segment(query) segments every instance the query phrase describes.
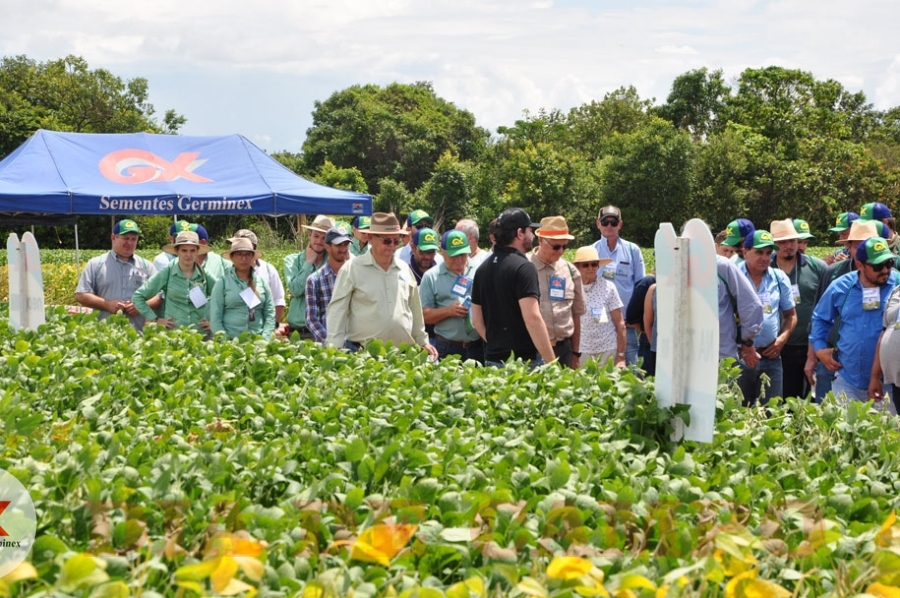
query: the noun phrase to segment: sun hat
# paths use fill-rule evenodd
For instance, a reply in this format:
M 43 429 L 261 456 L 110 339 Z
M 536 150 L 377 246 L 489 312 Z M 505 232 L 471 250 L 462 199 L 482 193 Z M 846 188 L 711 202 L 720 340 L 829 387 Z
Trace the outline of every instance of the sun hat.
M 600 258 L 596 248 L 593 245 L 580 247 L 576 251 L 576 253 L 572 263 L 592 262 L 599 262 L 601 268 L 602 267 L 612 262 L 613 260 L 609 258 Z
M 352 225 L 359 230 L 368 229 L 371 225 L 371 216 L 358 216 L 354 218 Z
M 802 219 L 794 219 L 793 224 L 796 231 L 798 232 L 800 240 L 805 240 L 815 238 L 810 232 L 810 228 L 808 222 Z
M 420 222 L 425 221 L 430 225 L 434 225 L 434 219 L 426 211 L 419 209 L 420 210 L 415 210 L 410 213 L 407 219 L 407 226 L 418 226 Z
M 498 229 L 513 231 L 523 228 L 540 228 L 541 225 L 533 222 L 531 218 L 525 210 L 521 208 L 511 208 L 503 211 L 498 217 L 497 222 Z
M 177 247 L 181 245 L 193 245 L 198 247 L 198 255 L 204 255 L 208 253 L 210 249 L 209 246 L 201 245 L 199 235 L 193 231 L 180 231 L 176 237 L 175 242 L 162 247 L 163 251 L 173 255 L 177 255 Z
M 771 234 L 775 242 L 799 239 L 800 237 L 791 219 L 772 221 L 770 225 Z
M 413 234 L 413 244 L 421 251 L 435 251 L 439 249 L 439 238 L 437 232 L 430 228 L 421 228 Z
M 878 202 L 863 204 L 859 217 L 866 220 L 881 220 L 892 217 L 892 212 L 886 204 Z
M 231 249 L 228 251 L 222 254 L 224 259 L 231 260 L 232 258 L 232 254 L 236 252 L 253 252 L 257 260 L 261 258 L 263 254 L 255 249 L 254 245 L 250 239 L 245 237 L 237 237 L 232 239 Z
M 350 242 L 351 240 L 350 234 L 342 228 L 335 226 L 330 229 L 326 234 L 325 239 L 325 244 L 338 245 L 346 242 Z
M 895 258 L 896 256 L 891 252 L 887 241 L 881 237 L 876 236 L 868 239 L 859 245 L 856 252 L 856 257 L 857 261 L 876 265 Z
M 235 239 L 242 238 L 249 239 L 254 247 L 258 246 L 258 239 L 256 235 L 251 230 L 247 229 L 240 229 L 234 233 L 233 237 L 225 240 L 227 244 L 232 244 Z
M 609 205 L 601 208 L 598 215 L 598 219 L 601 220 L 605 217 L 610 216 L 617 218 L 620 220 L 622 219 L 620 209 L 614 206 Z
M 761 249 L 769 247 L 776 247 L 772 234 L 768 231 L 760 229 L 747 236 L 744 242 L 744 249 Z
M 312 223 L 309 225 L 302 225 L 302 227 L 309 230 L 313 230 L 324 233 L 327 233 L 329 229 L 335 226 L 333 219 L 321 214 L 316 216 Z
M 561 216 L 551 216 L 541 219 L 540 228 L 536 231 L 536 235 L 546 239 L 574 240 L 574 236 L 570 235 L 568 227 L 565 218 Z
M 454 257 L 471 253 L 471 249 L 468 240 L 467 235 L 461 230 L 454 229 L 445 232 L 441 239 L 441 248 L 446 252 L 449 257 Z
M 736 246 L 740 245 L 741 241 L 746 238 L 752 236 L 755 230 L 755 225 L 749 220 L 745 218 L 738 218 L 727 225 L 726 229 L 727 238 L 720 244 L 730 246 Z
M 138 225 L 135 221 L 129 219 L 125 219 L 115 223 L 113 230 L 113 234 L 117 235 L 121 235 L 129 233 L 134 233 L 140 236 L 141 235 L 141 231 Z
M 835 226 L 828 230 L 832 232 L 842 232 L 850 228 L 853 222 L 859 219 L 859 214 L 852 212 L 844 212 L 837 215 Z
M 836 244 L 845 244 L 851 241 L 864 241 L 870 238 L 878 236 L 878 231 L 874 221 L 868 221 L 856 220 L 851 224 L 849 236 L 846 240 L 838 240 Z
M 401 229 L 399 221 L 394 213 L 387 213 L 377 212 L 372 215 L 369 234 L 382 235 L 392 235 L 394 234 L 407 235 L 407 231 Z

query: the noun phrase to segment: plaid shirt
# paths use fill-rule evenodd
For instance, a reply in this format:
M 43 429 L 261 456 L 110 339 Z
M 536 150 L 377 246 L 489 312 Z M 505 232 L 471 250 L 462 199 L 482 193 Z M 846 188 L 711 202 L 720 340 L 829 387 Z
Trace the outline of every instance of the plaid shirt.
M 309 276 L 306 282 L 306 307 L 305 311 L 306 325 L 317 342 L 324 343 L 327 337 L 326 322 L 326 309 L 331 300 L 337 276 L 326 261 L 321 268 Z

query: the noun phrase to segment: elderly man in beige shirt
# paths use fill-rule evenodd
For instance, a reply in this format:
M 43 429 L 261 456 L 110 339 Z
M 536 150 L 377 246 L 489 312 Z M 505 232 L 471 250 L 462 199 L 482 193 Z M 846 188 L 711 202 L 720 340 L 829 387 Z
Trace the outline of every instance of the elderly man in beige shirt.
M 547 328 L 554 352 L 560 363 L 575 368 L 579 366 L 580 350 L 581 315 L 585 313 L 585 300 L 581 276 L 577 269 L 561 257 L 569 241 L 575 238 L 570 235 L 566 221 L 562 216 L 551 216 L 543 219 L 536 234 L 539 239 L 539 245 L 529 258 L 537 269 L 540 288 L 540 312 Z
M 343 265 L 337 276 L 332 297 L 327 309 L 327 346 L 357 350 L 373 339 L 419 345 L 437 360 L 438 352 L 428 341 L 417 283 L 410 267 L 395 256 L 395 249 L 399 246 L 401 235 L 405 235 L 394 213 L 374 213 L 369 230 L 371 250 Z

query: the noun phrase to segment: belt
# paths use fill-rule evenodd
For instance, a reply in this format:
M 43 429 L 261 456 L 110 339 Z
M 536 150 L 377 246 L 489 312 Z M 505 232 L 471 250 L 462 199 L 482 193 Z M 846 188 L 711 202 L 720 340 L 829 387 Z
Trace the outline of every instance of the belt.
M 571 342 L 571 337 L 567 337 L 567 338 L 559 340 L 552 340 L 550 344 L 551 344 L 551 347 L 555 347 L 558 345 L 564 345 L 568 342 Z
M 465 342 L 461 341 L 457 341 L 449 339 L 440 335 L 434 334 L 435 338 L 439 340 L 448 344 L 466 349 L 473 348 L 481 345 L 483 343 L 480 339 L 476 341 L 469 341 Z

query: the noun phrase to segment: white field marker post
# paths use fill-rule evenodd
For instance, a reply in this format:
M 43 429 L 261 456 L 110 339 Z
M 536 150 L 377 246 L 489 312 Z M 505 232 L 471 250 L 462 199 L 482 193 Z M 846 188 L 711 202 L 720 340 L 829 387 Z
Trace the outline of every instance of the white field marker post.
M 9 322 L 17 330 L 25 329 L 35 330 L 45 322 L 45 311 L 42 276 L 39 249 L 35 238 L 31 232 L 26 232 L 20 241 L 15 233 L 10 234 L 7 243 L 9 291 Z

